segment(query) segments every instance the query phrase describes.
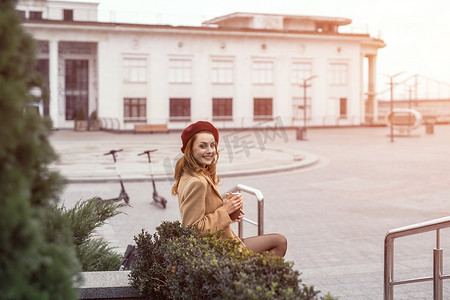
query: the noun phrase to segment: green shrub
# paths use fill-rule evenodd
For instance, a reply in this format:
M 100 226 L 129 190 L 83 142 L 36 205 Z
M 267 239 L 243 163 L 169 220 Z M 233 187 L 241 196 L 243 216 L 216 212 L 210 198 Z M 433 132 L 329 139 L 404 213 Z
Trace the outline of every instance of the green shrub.
M 135 237 L 137 262 L 132 269 L 130 276 L 131 285 L 139 289 L 142 295 L 150 299 L 312 299 L 318 299 L 320 292 L 302 283 L 299 272 L 293 269 L 293 264 L 271 254 L 257 254 L 247 250 L 241 251 L 236 241 L 219 238 L 220 233 L 210 234 L 205 234 L 192 227 L 184 228 L 177 222 L 163 222 L 153 236 L 143 231 Z
M 0 195 L 0 299 L 78 299 L 78 291 L 72 287 L 79 269 L 69 228 L 65 220 L 56 209 L 63 181 L 59 173 L 49 170 L 49 165 L 57 158 L 48 140 L 51 130 L 51 120 L 39 116 L 33 104 L 36 100 L 30 95 L 29 90 L 34 87 L 42 87 L 43 79 L 36 70 L 35 52 L 36 46 L 31 36 L 25 32 L 15 9 L 16 1 L 10 0 L 1 0 L 0 6 Z M 44 102 L 48 101 L 48 93 L 44 92 L 42 96 Z
M 109 246 L 108 242 L 101 239 L 89 239 L 80 245 L 76 247 L 77 258 L 78 258 L 81 264 L 83 272 L 94 271 L 117 271 L 122 261 L 122 255 L 118 254 L 113 247 Z
M 77 258 L 81 264 L 83 271 L 113 271 L 118 269 L 122 260 L 122 255 L 118 254 L 106 241 L 98 237 L 93 237 L 94 231 L 101 226 L 105 224 L 106 220 L 121 213 L 119 209 L 127 205 L 127 204 L 113 200 L 102 200 L 98 198 L 90 198 L 92 199 L 78 201 L 73 208 L 69 209 L 61 208 L 62 214 L 67 218 L 73 233 L 73 240 L 75 245 Z

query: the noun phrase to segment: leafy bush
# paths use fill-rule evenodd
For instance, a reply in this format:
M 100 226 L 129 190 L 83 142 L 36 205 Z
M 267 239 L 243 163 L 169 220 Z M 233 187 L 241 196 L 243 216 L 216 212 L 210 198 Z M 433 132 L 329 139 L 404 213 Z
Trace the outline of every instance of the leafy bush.
M 106 220 L 121 213 L 120 208 L 126 206 L 125 203 L 112 200 L 102 200 L 98 198 L 93 198 L 83 201 L 78 201 L 73 208 L 69 209 L 61 208 L 62 214 L 67 218 L 73 233 L 73 239 L 75 244 L 77 257 L 81 264 L 83 271 L 113 271 L 118 269 L 122 260 L 122 255 L 118 254 L 106 241 L 98 237 L 93 237 L 94 231 L 99 227 L 105 224 Z
M 293 263 L 270 254 L 257 254 L 247 250 L 240 250 L 236 241 L 219 238 L 220 233 L 210 234 L 205 234 L 192 227 L 184 228 L 177 222 L 163 222 L 153 236 L 143 231 L 135 237 L 137 262 L 132 269 L 130 276 L 131 284 L 139 290 L 143 296 L 153 299 L 306 299 L 310 300 L 317 299 L 320 292 L 302 283 L 299 272 L 293 269 Z M 332 299 L 332 296 L 325 296 L 320 299 Z
M 106 241 L 99 239 L 91 239 L 86 241 L 82 244 L 76 247 L 76 251 L 77 257 L 82 265 L 82 269 L 84 272 L 93 271 L 117 271 L 122 261 L 122 255 L 118 254 L 115 250 L 115 248 L 111 247 Z

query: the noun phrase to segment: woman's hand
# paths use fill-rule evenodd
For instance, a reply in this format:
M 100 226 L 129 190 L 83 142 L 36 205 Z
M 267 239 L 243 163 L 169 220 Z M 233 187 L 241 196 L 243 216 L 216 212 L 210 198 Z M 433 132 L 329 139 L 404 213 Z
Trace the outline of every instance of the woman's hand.
M 228 214 L 231 214 L 242 207 L 243 201 L 243 199 L 242 194 L 234 194 L 228 193 L 225 200 L 223 203 L 223 205 L 226 210 Z

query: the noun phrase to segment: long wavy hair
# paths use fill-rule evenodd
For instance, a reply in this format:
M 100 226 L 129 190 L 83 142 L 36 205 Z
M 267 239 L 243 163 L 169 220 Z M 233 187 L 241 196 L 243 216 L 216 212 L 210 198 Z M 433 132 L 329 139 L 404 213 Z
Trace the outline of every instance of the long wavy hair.
M 185 172 L 193 176 L 203 175 L 209 177 L 216 186 L 220 180 L 216 174 L 216 166 L 219 158 L 219 154 L 217 148 L 217 142 L 215 145 L 216 154 L 214 159 L 211 164 L 205 167 L 199 164 L 194 157 L 192 148 L 195 141 L 199 133 L 212 133 L 208 131 L 201 131 L 194 135 L 187 143 L 185 149 L 184 154 L 177 162 L 175 168 L 175 173 L 174 175 L 175 183 L 172 187 L 172 195 L 178 195 L 178 188 L 180 180 L 182 176 Z

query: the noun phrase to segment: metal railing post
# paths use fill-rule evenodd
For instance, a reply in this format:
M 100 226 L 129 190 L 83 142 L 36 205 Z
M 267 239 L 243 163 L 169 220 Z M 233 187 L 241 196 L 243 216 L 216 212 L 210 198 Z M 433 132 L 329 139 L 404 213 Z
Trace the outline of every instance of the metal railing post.
M 393 238 L 392 240 L 388 234 L 385 239 L 384 260 L 384 300 L 392 300 L 393 298 L 393 286 L 391 283 L 393 280 L 393 259 L 394 261 L 393 254 Z
M 443 250 L 441 249 L 436 249 L 436 247 L 433 251 L 433 299 L 436 300 L 442 300 L 443 298 L 443 285 L 441 275 L 442 275 L 443 263 L 442 259 L 443 255 Z
M 258 201 L 258 235 L 263 235 L 264 233 L 264 199 L 262 199 Z
M 442 300 L 443 296 L 443 284 L 441 276 L 443 275 L 443 249 L 440 248 L 440 229 L 436 229 L 436 247 L 433 251 L 433 290 L 434 300 Z
M 242 221 L 238 223 L 238 235 L 241 239 L 243 236 L 243 221 Z M 243 205 L 242 208 L 243 210 Z

